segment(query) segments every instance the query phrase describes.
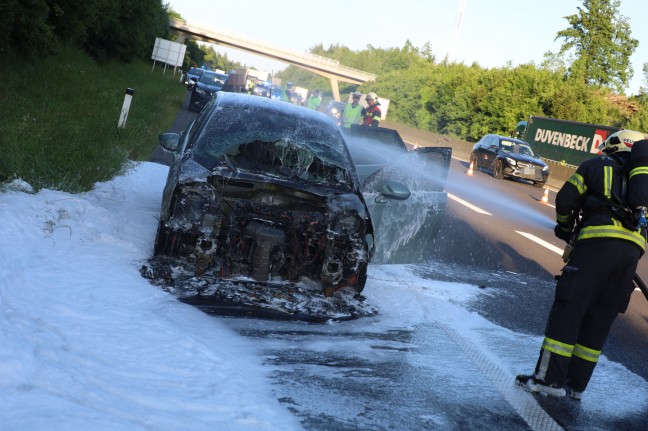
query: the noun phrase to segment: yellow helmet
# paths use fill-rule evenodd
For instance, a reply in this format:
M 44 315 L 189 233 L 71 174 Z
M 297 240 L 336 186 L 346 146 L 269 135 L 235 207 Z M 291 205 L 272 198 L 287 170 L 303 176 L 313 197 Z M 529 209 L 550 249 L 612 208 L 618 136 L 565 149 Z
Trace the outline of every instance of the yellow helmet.
M 630 151 L 635 141 L 638 141 L 644 139 L 644 134 L 638 131 L 626 130 L 621 130 L 612 134 L 605 140 L 601 146 L 601 152 L 607 155 L 623 151 Z
M 376 93 L 374 92 L 369 92 L 366 97 L 367 99 L 371 99 L 375 101 L 378 101 L 378 97 Z

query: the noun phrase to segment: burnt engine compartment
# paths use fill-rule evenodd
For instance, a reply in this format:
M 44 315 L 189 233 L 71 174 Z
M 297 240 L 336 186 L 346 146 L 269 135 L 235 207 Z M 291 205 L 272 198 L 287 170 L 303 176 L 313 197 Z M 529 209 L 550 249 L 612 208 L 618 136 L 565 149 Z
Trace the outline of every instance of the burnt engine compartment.
M 319 282 L 325 295 L 330 296 L 337 290 L 348 286 L 360 293 L 364 287 L 369 256 L 365 236 L 368 232 L 361 215 L 354 210 L 331 205 L 328 198 L 299 189 L 261 181 L 245 180 L 234 180 L 213 175 L 207 182 L 187 183 L 177 187 L 172 198 L 170 218 L 160 221 L 154 252 L 155 256 L 170 256 L 185 260 L 195 268 L 195 275 L 222 278 L 247 277 L 259 282 L 278 281 L 299 282 L 304 277 Z

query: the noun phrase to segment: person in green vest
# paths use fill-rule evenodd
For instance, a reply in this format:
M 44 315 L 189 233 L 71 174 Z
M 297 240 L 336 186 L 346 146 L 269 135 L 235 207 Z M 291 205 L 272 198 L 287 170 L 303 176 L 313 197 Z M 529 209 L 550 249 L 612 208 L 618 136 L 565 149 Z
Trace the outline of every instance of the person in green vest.
M 321 103 L 321 99 L 319 90 L 313 90 L 312 94 L 311 95 L 307 101 L 307 107 L 314 110 L 319 110 Z
M 363 108 L 360 104 L 361 92 L 352 92 L 352 101 L 347 104 L 344 110 L 343 115 L 343 126 L 346 128 L 350 128 L 352 124 L 362 124 L 362 117 L 361 112 Z
M 291 82 L 287 82 L 285 87 L 281 93 L 281 95 L 280 100 L 292 103 L 293 95 L 292 93 L 293 91 L 294 84 Z

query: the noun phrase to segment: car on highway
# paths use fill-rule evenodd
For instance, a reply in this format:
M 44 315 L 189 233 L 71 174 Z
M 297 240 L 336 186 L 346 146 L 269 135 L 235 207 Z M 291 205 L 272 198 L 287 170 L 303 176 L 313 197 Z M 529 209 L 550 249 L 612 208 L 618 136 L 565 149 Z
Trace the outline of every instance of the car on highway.
M 340 289 L 362 292 L 367 278 L 367 268 L 374 250 L 374 228 L 351 155 L 339 128 L 327 115 L 300 106 L 251 95 L 221 91 L 215 94 L 184 134 L 166 133 L 160 135 L 160 145 L 174 155 L 163 193 L 162 204 L 153 256 L 178 259 L 193 268 L 195 276 L 213 280 L 245 280 L 262 284 L 281 282 L 294 284 L 306 280 L 319 286 L 324 296 L 331 296 Z M 372 198 L 382 201 L 407 199 L 410 191 L 395 182 L 385 180 Z
M 186 73 L 185 74 L 185 78 L 184 82 L 187 87 L 188 90 L 191 90 L 193 87 L 205 70 L 205 69 L 198 68 L 194 67 L 190 67 Z
M 513 138 L 495 134 L 487 134 L 474 145 L 470 155 L 470 162 L 476 170 L 483 168 L 491 170 L 494 177 L 498 179 L 513 178 L 532 182 L 537 187 L 543 187 L 547 181 L 550 171 L 548 165 L 537 155 L 533 151 L 531 147 L 527 142 Z
M 189 103 L 189 111 L 199 112 L 212 97 L 214 93 L 221 90 L 227 81 L 228 75 L 226 74 L 210 71 L 205 71 L 200 77 L 193 87 Z
M 273 99 L 280 100 L 283 91 L 283 87 L 279 85 L 271 85 L 270 90 L 270 95 L 269 97 Z
M 254 87 L 252 91 L 252 94 L 263 97 L 270 97 L 271 86 L 269 83 L 263 82 L 258 82 Z
M 339 126 L 342 122 L 342 117 L 344 110 L 346 106 L 346 103 L 334 100 L 331 100 L 327 105 L 324 111 L 327 115 L 334 119 L 334 120 Z

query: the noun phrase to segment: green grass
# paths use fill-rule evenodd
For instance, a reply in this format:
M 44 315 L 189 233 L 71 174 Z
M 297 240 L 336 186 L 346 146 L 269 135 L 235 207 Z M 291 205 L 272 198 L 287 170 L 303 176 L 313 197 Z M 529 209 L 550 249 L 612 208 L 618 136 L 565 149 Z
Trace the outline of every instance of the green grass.
M 0 183 L 18 178 L 27 182 L 36 190 L 47 188 L 77 193 L 90 190 L 96 182 L 105 181 L 121 173 L 127 160 L 148 160 L 157 144 L 157 136 L 170 128 L 181 105 L 186 89 L 179 81 L 180 74 L 169 67 L 163 74 L 163 64 L 148 62 L 98 64 L 79 50 L 68 49 L 55 56 L 35 62 L 4 56 L 0 62 L 0 172 Z M 134 88 L 134 92 L 125 128 L 117 128 L 126 88 Z

